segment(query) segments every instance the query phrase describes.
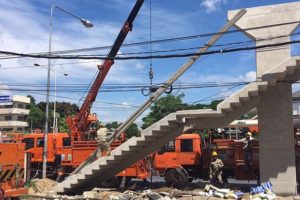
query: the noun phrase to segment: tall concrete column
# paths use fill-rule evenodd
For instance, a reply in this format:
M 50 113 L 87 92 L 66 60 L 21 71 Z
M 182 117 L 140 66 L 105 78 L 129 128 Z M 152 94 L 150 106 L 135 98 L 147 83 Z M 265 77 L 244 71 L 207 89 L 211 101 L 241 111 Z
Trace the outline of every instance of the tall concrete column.
M 260 174 L 262 182 L 270 180 L 273 185 L 274 193 L 281 195 L 295 195 L 297 190 L 295 163 L 295 156 L 292 111 L 292 95 L 291 84 L 285 83 L 279 83 L 277 86 L 269 88 L 268 92 L 263 93 L 259 98 L 258 111 L 260 150 Z M 295 3 L 279 4 L 276 5 L 248 8 L 247 13 L 236 23 L 236 27 L 241 30 L 252 39 L 256 41 L 257 46 L 261 45 L 285 42 L 290 40 L 289 36 L 297 27 L 299 23 L 286 24 L 282 26 L 274 26 L 272 25 L 300 21 L 300 3 Z M 284 61 L 290 58 L 290 45 L 280 47 L 260 49 L 256 51 L 257 76 L 257 80 L 260 80 L 263 75 Z M 231 19 L 238 10 L 228 11 L 228 19 Z M 264 40 L 267 38 L 274 38 L 270 40 Z

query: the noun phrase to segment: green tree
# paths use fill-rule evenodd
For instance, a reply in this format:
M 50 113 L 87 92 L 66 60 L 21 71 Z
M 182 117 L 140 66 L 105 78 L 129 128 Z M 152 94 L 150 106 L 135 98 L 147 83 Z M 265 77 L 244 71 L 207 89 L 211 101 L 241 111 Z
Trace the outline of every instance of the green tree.
M 30 98 L 29 110 L 29 115 L 27 119 L 28 125 L 29 123 L 30 128 L 32 127 L 33 130 L 38 129 L 36 128 L 42 129 L 44 128 L 45 116 L 44 112 L 36 105 L 36 101 L 33 96 L 30 95 L 26 96 Z
M 207 109 L 210 108 L 216 110 L 217 105 L 224 100 L 215 100 L 213 101 L 209 104 L 196 104 L 190 105 L 183 103 L 182 104 L 182 99 L 185 95 L 181 94 L 176 96 L 172 95 L 169 95 L 162 97 L 155 102 L 154 103 L 150 108 L 151 111 L 149 112 L 147 116 L 142 119 L 143 121 L 142 129 L 144 129 L 150 126 L 172 112 L 175 112 L 179 110 L 203 109 Z
M 115 129 L 120 125 L 117 121 L 113 121 L 113 122 L 105 124 L 105 127 L 111 130 L 114 129 Z
M 215 100 L 211 102 L 210 107 L 211 109 L 216 110 L 218 104 L 223 101 L 223 99 L 221 100 Z
M 167 115 L 173 112 L 175 112 L 179 110 L 187 109 L 188 107 L 187 105 L 182 103 L 182 99 L 184 96 L 184 94 L 176 95 L 178 96 L 170 95 L 170 94 L 166 96 L 160 98 L 156 101 L 154 103 L 150 108 L 150 113 L 145 117 L 141 120 L 145 123 L 142 126 L 143 130 L 144 129 L 150 126 L 154 123 L 161 119 Z
M 134 136 L 140 136 L 141 134 L 138 128 L 137 124 L 133 123 L 134 124 L 131 124 L 129 128 L 125 131 L 126 137 L 126 138 L 130 138 Z
M 58 115 L 56 116 L 59 116 L 58 121 L 58 128 L 60 132 L 67 132 L 69 131 L 65 120 L 67 116 L 71 116 L 76 115 L 79 111 L 79 109 L 77 105 L 76 104 L 72 104 L 68 102 L 56 102 L 56 112 Z M 53 125 L 53 112 L 54 104 L 55 103 L 51 102 L 49 104 L 49 123 L 48 127 L 52 127 Z M 44 102 L 39 102 L 37 105 L 38 108 L 44 113 L 45 113 L 46 103 Z
M 125 130 L 126 138 L 128 139 L 134 136 L 140 136 L 140 132 L 138 128 L 137 124 L 133 123 L 133 125 L 132 123 L 126 131 Z M 114 122 L 108 123 L 106 124 L 105 127 L 111 130 L 113 130 L 117 128 L 121 125 L 121 124 L 116 121 L 112 121 Z
M 60 119 L 59 117 L 58 124 L 59 132 L 64 132 L 69 133 L 70 131 L 66 123 L 66 117 L 61 117 Z

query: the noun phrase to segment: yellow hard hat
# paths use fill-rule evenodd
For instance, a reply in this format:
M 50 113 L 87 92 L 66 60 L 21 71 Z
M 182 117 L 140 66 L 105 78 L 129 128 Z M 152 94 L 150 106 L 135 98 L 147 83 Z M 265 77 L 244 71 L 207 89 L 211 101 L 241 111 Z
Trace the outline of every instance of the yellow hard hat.
M 212 154 L 212 156 L 218 156 L 218 153 L 215 151 L 213 151 Z
M 251 132 L 247 132 L 248 137 L 249 136 L 252 136 L 252 133 Z

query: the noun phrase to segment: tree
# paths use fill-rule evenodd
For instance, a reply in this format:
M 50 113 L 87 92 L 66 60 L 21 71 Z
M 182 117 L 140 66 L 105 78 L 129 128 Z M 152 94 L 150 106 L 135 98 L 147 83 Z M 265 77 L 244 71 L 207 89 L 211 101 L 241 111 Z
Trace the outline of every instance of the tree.
M 218 104 L 222 102 L 223 100 L 224 99 L 220 100 L 213 100 L 210 105 L 210 107 L 211 109 L 216 110 Z
M 33 130 L 39 128 L 39 129 L 43 129 L 44 127 L 45 117 L 44 113 L 35 103 L 36 101 L 33 96 L 30 95 L 26 96 L 30 98 L 29 110 L 29 115 L 27 119 L 28 124 L 32 127 Z
M 139 132 L 137 124 L 133 123 L 133 125 L 132 123 L 126 131 L 125 130 L 126 138 L 128 139 L 134 136 L 140 136 L 140 130 Z M 110 123 L 107 123 L 105 126 L 105 127 L 111 130 L 115 129 L 120 125 L 122 125 L 117 122 L 118 121 L 114 121 Z
M 61 117 L 60 119 L 59 117 L 58 124 L 59 132 L 65 132 L 69 133 L 70 132 L 69 128 L 66 123 L 66 117 Z
M 68 102 L 56 102 L 56 113 L 60 116 L 58 120 L 58 128 L 60 132 L 67 132 L 69 131 L 65 120 L 67 116 L 71 116 L 77 114 L 79 111 L 79 109 L 77 105 L 76 104 L 72 104 Z M 49 122 L 49 126 L 47 127 L 52 127 L 53 123 L 53 112 L 54 104 L 55 103 L 51 102 L 49 104 L 49 118 L 48 116 Z M 44 113 L 45 113 L 46 103 L 44 102 L 39 102 L 37 105 L 38 108 Z
M 144 129 L 150 126 L 164 117 L 169 114 L 175 112 L 179 110 L 203 109 L 208 109 L 208 108 L 216 110 L 217 105 L 224 100 L 215 100 L 213 101 L 209 104 L 196 104 L 190 105 L 183 103 L 182 104 L 182 99 L 185 95 L 181 94 L 176 96 L 172 95 L 169 95 L 162 97 L 155 102 L 154 103 L 150 108 L 150 112 L 147 116 L 142 119 L 143 121 L 142 129 Z
M 188 108 L 187 104 L 183 104 L 182 101 L 183 96 L 184 98 L 184 94 L 176 95 L 178 96 L 170 95 L 170 94 L 166 96 L 160 98 L 156 101 L 154 103 L 150 108 L 151 112 L 145 117 L 141 120 L 145 123 L 142 126 L 143 130 L 144 129 L 150 126 L 154 123 L 161 119 L 167 115 L 173 112 L 175 112 L 179 110 L 187 109 Z
M 137 124 L 133 123 L 134 124 L 131 124 L 129 128 L 125 131 L 126 137 L 126 138 L 130 138 L 134 136 L 140 136 L 141 134 L 138 128 Z
M 114 129 L 116 129 L 120 124 L 116 121 L 112 121 L 114 122 L 108 123 L 106 124 L 105 127 L 111 130 Z

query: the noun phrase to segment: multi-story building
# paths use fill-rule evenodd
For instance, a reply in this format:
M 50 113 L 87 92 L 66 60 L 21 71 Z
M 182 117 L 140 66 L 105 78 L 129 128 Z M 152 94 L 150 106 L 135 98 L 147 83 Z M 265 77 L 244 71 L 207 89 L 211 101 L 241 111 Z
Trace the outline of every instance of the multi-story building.
M 15 95 L 13 96 L 0 96 L 0 131 L 5 132 L 23 132 L 28 125 L 27 121 L 26 120 L 29 113 L 28 105 L 30 104 L 30 98 L 22 96 Z

